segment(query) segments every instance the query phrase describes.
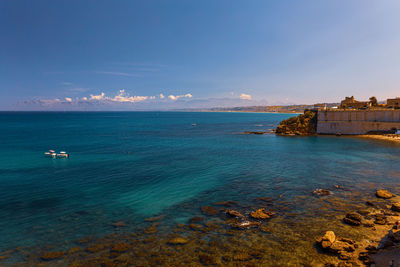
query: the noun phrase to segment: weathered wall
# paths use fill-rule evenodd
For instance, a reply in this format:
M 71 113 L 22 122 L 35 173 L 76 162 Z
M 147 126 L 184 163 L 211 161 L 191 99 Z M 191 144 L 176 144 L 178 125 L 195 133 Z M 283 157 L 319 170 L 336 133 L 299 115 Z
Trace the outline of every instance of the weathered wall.
M 317 133 L 322 134 L 365 134 L 371 131 L 382 131 L 389 130 L 393 128 L 400 129 L 400 110 L 330 110 L 329 111 L 319 110 L 318 112 Z

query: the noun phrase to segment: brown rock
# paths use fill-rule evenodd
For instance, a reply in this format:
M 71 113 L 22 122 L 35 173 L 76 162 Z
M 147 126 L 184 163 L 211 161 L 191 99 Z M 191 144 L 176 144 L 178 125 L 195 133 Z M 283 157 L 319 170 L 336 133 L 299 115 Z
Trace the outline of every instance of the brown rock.
M 386 190 L 377 190 L 376 195 L 377 197 L 387 199 L 392 198 L 394 195 L 388 191 Z
M 214 257 L 211 256 L 207 254 L 199 254 L 199 258 L 200 262 L 204 265 L 212 265 L 216 264 L 216 262 L 214 258 Z
M 273 214 L 273 213 L 262 208 L 260 209 L 259 209 L 250 213 L 250 216 L 255 219 L 260 219 L 262 220 L 270 218 Z
M 128 243 L 117 243 L 116 245 L 115 243 L 111 249 L 112 252 L 116 252 L 120 253 L 121 252 L 125 252 L 131 249 L 131 245 Z
M 197 217 L 192 217 L 189 221 L 189 223 L 192 223 L 201 222 L 205 219 L 203 217 L 199 217 L 195 216 Z
M 238 261 L 246 261 L 251 259 L 252 257 L 251 255 L 245 252 L 239 252 L 237 253 L 233 256 L 233 260 Z
M 106 246 L 105 244 L 96 244 L 91 246 L 90 246 L 86 248 L 86 252 L 87 251 L 91 253 L 95 253 L 103 250 L 107 247 Z
M 203 225 L 195 224 L 193 223 L 188 225 L 190 229 L 197 231 L 197 230 L 201 230 L 203 229 Z
M 400 203 L 393 203 L 391 209 L 394 211 L 400 212 Z
M 322 236 L 322 241 L 329 241 L 330 243 L 334 243 L 336 239 L 336 237 L 333 231 L 327 231 L 323 237 Z
M 69 249 L 68 254 L 72 254 L 81 250 L 81 248 L 77 247 L 73 247 Z
M 48 261 L 56 259 L 64 255 L 66 253 L 62 252 L 46 252 L 48 253 L 44 253 L 40 258 L 45 261 Z
M 118 221 L 113 223 L 112 222 L 112 226 L 116 228 L 123 227 L 127 226 L 126 225 L 126 223 L 122 221 Z
M 231 209 L 229 209 L 225 211 L 226 214 L 232 217 L 243 218 L 244 218 L 244 215 L 238 211 Z
M 189 243 L 189 240 L 182 237 L 177 237 L 175 238 L 174 238 L 168 241 L 167 243 L 171 245 L 182 245 L 187 243 L 188 241 Z
M 161 220 L 164 216 L 165 215 L 161 215 L 159 216 L 158 216 L 147 218 L 144 220 L 147 222 L 153 222 Z
M 343 222 L 350 225 L 357 226 L 361 225 L 362 217 L 360 214 L 354 213 L 349 213 L 345 215 L 347 216 L 343 219 Z
M 313 194 L 319 196 L 324 196 L 333 194 L 332 192 L 326 189 L 317 189 L 313 191 Z
M 229 207 L 239 204 L 237 203 L 239 202 L 230 200 L 228 201 L 221 201 L 213 203 L 213 205 L 220 206 L 225 206 Z
M 237 223 L 232 225 L 233 228 L 244 229 L 250 228 L 257 227 L 261 225 L 259 222 L 243 221 L 244 222 Z
M 203 206 L 202 208 L 201 206 L 202 213 L 206 215 L 215 215 L 219 213 L 218 210 L 217 211 L 214 207 L 210 206 Z
M 376 224 L 383 225 L 387 224 L 387 217 L 385 215 L 381 214 L 375 214 L 374 217 L 375 215 L 375 219 L 374 223 Z

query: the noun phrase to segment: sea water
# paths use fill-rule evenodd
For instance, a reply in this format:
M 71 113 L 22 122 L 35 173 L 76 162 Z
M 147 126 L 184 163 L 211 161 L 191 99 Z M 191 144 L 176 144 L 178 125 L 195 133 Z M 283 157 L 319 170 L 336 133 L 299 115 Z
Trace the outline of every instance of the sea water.
M 375 188 L 386 188 L 399 189 L 400 181 L 399 146 L 362 139 L 335 136 L 285 137 L 268 134 L 261 135 L 243 134 L 244 131 L 269 131 L 294 114 L 207 112 L 1 112 L 0 117 L 0 219 L 0 252 L 17 247 L 43 247 L 54 244 L 67 250 L 77 239 L 89 236 L 101 237 L 114 231 L 113 223 L 122 221 L 126 226 L 123 231 L 134 232 L 142 227 L 146 218 L 161 215 L 166 216 L 161 231 L 169 231 L 178 223 L 187 223 L 190 218 L 201 214 L 201 207 L 220 201 L 233 200 L 250 209 L 258 205 L 253 201 L 258 197 L 269 197 L 289 203 L 286 208 L 303 220 L 305 213 L 318 210 L 323 204 L 313 201 L 311 192 L 318 188 L 330 188 L 337 185 L 372 196 Z M 69 152 L 70 158 L 48 158 L 43 154 L 50 149 Z M 305 196 L 312 201 L 299 202 Z

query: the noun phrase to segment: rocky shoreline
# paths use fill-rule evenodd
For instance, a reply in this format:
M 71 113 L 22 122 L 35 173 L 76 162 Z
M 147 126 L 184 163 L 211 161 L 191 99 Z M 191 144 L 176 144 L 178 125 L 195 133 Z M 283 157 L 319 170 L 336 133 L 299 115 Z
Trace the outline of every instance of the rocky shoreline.
M 377 190 L 376 197 L 385 200 L 385 202 L 366 201 L 367 209 L 347 213 L 343 219 L 343 223 L 356 227 L 364 227 L 366 231 L 373 232 L 376 237 L 374 240 L 362 240 L 357 242 L 349 238 L 336 236 L 333 231 L 328 231 L 321 237 L 317 238 L 317 243 L 324 252 L 336 255 L 343 262 L 337 263 L 327 263 L 325 266 L 339 267 L 344 266 L 396 266 L 400 265 L 400 227 L 399 223 L 400 219 L 400 198 L 385 190 Z M 393 199 L 393 201 L 388 200 Z
M 328 221 L 319 224 L 317 229 L 327 229 L 310 231 L 296 219 L 296 229 L 286 228 L 282 221 L 282 215 L 290 215 L 283 206 L 276 206 L 284 200 L 279 198 L 259 197 L 254 200 L 255 206 L 247 206 L 235 201 L 221 201 L 200 207 L 199 215 L 191 218 L 185 223 L 179 223 L 173 230 L 161 235 L 160 230 L 165 217 L 161 215 L 145 219 L 147 226 L 141 232 L 127 233 L 120 232 L 127 226 L 126 222 L 118 221 L 111 224 L 116 232 L 99 239 L 88 237 L 77 240 L 75 246 L 64 250 L 56 247 L 34 248 L 20 248 L 6 252 L 0 253 L 0 262 L 5 264 L 7 259 L 19 254 L 25 259 L 14 266 L 101 266 L 161 266 L 174 266 L 181 264 L 200 266 L 276 266 L 268 255 L 278 252 L 276 247 L 268 248 L 270 243 L 263 244 L 281 232 L 286 236 L 280 256 L 282 260 L 289 253 L 296 255 L 300 261 L 291 263 L 295 265 L 322 266 L 378 266 L 387 266 L 388 262 L 400 263 L 400 230 L 392 228 L 400 218 L 400 198 L 385 190 L 378 190 L 375 197 L 367 199 L 363 205 L 342 207 L 347 213 L 332 218 L 333 224 Z M 340 206 L 340 202 L 334 197 L 342 192 L 350 192 L 344 187 L 337 185 L 327 189 L 315 189 L 304 201 L 325 202 L 330 206 Z M 314 262 L 307 255 L 305 244 L 321 256 Z M 312 240 L 302 240 L 297 237 L 303 230 Z M 362 235 L 351 233 L 353 229 Z M 316 247 L 312 249 L 313 237 Z M 286 223 L 291 224 L 286 217 Z M 329 216 L 323 211 L 324 216 Z

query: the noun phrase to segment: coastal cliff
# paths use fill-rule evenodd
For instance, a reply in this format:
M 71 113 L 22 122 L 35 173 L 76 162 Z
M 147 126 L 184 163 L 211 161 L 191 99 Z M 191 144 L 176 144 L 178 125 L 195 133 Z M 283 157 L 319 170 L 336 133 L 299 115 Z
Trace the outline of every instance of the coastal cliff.
M 288 119 L 282 121 L 276 129 L 276 134 L 281 135 L 304 135 L 302 136 L 314 135 L 318 132 L 316 130 L 317 128 L 317 111 L 309 110 L 305 110 L 304 113 L 296 117 L 292 117 Z

